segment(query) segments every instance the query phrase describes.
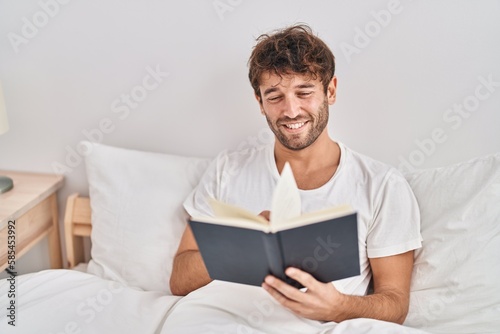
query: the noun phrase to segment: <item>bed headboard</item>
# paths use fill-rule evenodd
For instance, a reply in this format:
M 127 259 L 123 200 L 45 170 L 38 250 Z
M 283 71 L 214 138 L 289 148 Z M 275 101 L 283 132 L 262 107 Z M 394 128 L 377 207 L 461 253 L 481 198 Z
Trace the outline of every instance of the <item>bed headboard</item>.
M 83 237 L 90 237 L 92 228 L 91 223 L 91 216 L 90 199 L 87 197 L 80 197 L 78 193 L 74 193 L 68 197 L 67 202 L 64 219 L 65 235 L 65 244 L 68 263 L 68 267 L 72 268 L 80 263 L 85 261 L 83 242 Z

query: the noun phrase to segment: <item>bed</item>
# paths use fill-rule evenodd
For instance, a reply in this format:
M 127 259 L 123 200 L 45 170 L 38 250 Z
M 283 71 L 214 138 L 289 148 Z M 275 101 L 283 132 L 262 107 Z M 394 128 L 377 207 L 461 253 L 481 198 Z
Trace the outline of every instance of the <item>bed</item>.
M 91 238 L 91 261 L 80 270 L 68 269 L 47 270 L 0 281 L 0 292 L 3 310 L 0 314 L 0 333 L 330 333 L 500 333 L 500 181 L 500 153 L 492 154 L 447 167 L 414 171 L 405 175 L 419 202 L 422 221 L 423 248 L 416 252 L 411 290 L 410 311 L 403 326 L 369 319 L 355 319 L 337 324 L 311 321 L 297 317 L 279 306 L 261 288 L 216 281 L 184 297 L 172 296 L 168 286 L 172 263 L 187 217 L 180 204 L 197 183 L 210 160 L 198 158 L 132 150 L 82 141 L 82 152 L 87 152 L 85 160 L 89 189 L 89 198 L 74 194 L 68 197 L 64 219 L 67 268 L 81 268 L 84 261 L 84 238 Z M 9 324 L 9 293 L 15 289 L 15 327 Z

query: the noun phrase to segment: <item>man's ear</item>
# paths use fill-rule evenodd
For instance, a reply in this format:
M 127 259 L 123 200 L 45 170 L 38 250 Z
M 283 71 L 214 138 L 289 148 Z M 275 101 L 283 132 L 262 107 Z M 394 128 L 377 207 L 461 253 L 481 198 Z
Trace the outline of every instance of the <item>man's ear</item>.
M 329 105 L 331 105 L 335 103 L 336 99 L 337 81 L 336 75 L 335 77 L 334 75 L 327 88 L 327 97 Z
M 255 97 L 259 104 L 260 110 L 262 115 L 265 115 L 261 98 L 258 94 L 254 94 Z

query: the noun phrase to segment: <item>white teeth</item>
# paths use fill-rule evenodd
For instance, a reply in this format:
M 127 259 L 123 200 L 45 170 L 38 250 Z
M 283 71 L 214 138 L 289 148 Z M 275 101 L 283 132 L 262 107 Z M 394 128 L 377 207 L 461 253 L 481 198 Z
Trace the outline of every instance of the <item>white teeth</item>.
M 305 124 L 303 121 L 302 123 L 286 124 L 284 125 L 287 127 L 291 129 L 297 129 L 301 127 Z

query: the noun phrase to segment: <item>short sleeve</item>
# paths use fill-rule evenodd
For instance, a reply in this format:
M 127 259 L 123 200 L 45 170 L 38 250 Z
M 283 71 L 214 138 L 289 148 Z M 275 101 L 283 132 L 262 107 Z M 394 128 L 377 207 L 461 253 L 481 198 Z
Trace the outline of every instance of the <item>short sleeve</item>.
M 220 183 L 222 172 L 221 172 L 225 154 L 221 153 L 210 163 L 207 169 L 201 178 L 199 183 L 189 195 L 183 203 L 184 208 L 191 217 L 200 216 L 212 216 L 214 215 L 211 207 L 209 203 L 209 198 L 214 198 L 219 199 Z
M 420 248 L 422 239 L 420 233 L 420 214 L 418 204 L 414 195 L 409 185 L 404 177 L 395 168 L 388 171 L 385 180 L 376 199 L 374 215 L 372 223 L 368 228 L 367 243 L 367 253 L 369 258 L 374 258 L 395 255 L 419 248 Z

